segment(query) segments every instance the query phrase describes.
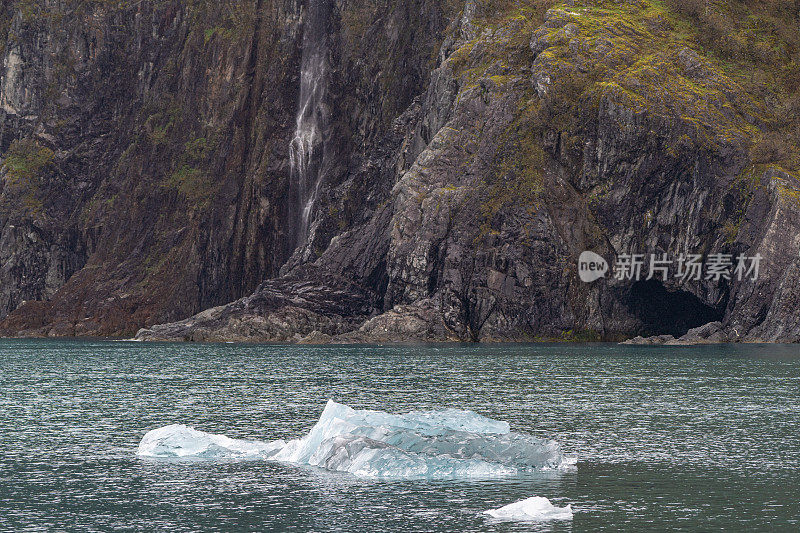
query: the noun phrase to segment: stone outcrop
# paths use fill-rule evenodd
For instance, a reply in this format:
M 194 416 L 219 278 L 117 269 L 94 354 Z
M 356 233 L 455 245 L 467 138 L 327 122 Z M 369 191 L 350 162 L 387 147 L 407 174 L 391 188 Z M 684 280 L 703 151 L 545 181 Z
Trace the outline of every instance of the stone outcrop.
M 644 338 L 639 336 L 621 343 L 627 345 L 686 345 L 713 344 L 735 342 L 739 339 L 732 335 L 726 330 L 721 322 L 713 322 L 708 324 L 692 329 L 679 338 L 669 335 L 663 335 Z

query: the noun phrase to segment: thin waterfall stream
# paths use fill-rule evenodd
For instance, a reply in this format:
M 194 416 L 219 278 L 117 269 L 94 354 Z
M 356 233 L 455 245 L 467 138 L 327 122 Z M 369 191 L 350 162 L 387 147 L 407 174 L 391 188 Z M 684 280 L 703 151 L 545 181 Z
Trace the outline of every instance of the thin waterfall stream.
M 329 0 L 307 0 L 305 4 L 305 14 L 300 83 L 300 93 L 295 132 L 290 147 L 291 184 L 295 187 L 297 202 L 296 243 L 301 245 L 308 236 L 310 223 L 322 176 L 324 149 L 324 141 L 323 134 L 327 120 L 327 114 L 324 101 L 326 90 L 327 56 L 327 22 L 329 14 Z

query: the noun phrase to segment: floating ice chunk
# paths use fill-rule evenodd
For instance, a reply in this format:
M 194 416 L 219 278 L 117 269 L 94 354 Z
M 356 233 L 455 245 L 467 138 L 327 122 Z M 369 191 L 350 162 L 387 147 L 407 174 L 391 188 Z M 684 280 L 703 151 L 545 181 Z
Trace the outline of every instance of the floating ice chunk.
M 570 504 L 565 507 L 555 507 L 547 498 L 541 497 L 531 497 L 531 498 L 507 505 L 497 509 L 484 511 L 485 514 L 497 519 L 505 521 L 536 521 L 559 520 L 569 520 L 573 519 L 573 512 Z
M 266 442 L 238 440 L 229 438 L 223 435 L 216 435 L 199 431 L 184 425 L 171 425 L 148 432 L 141 441 L 136 454 L 141 456 L 166 458 L 171 457 L 184 458 L 188 457 L 203 458 L 269 458 L 285 446 L 284 441 Z
M 511 432 L 507 423 L 490 419 L 469 411 L 446 410 L 395 415 L 378 411 L 356 410 L 329 400 L 319 420 L 305 437 L 287 442 L 277 441 L 272 443 L 240 441 L 205 433 L 183 426 L 171 426 L 147 433 L 139 446 L 139 455 L 159 457 L 196 457 L 201 458 L 254 457 L 300 465 L 307 465 L 369 478 L 408 479 L 448 479 L 509 477 L 536 470 L 562 468 L 568 463 L 556 442 Z
M 510 477 L 532 469 L 561 467 L 563 458 L 556 442 L 510 432 L 508 423 L 487 418 L 472 412 L 451 409 L 431 412 L 413 412 L 403 415 L 394 415 L 377 411 L 357 410 L 329 401 L 319 420 L 306 437 L 288 442 L 285 448 L 275 455 L 276 460 L 321 467 L 329 470 L 347 472 L 361 477 L 380 478 L 412 478 L 445 479 Z

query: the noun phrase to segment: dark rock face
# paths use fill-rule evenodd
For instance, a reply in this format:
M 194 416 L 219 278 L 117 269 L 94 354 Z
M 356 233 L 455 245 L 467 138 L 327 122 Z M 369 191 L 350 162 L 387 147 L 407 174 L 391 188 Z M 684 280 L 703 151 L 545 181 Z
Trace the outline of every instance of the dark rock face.
M 748 150 L 764 109 L 708 59 L 679 46 L 632 1 L 628 18 L 564 7 L 512 16 L 489 10 L 483 2 L 374 2 L 255 0 L 250 2 L 99 4 L 55 7 L 34 2 L 28 11 L 8 2 L 3 13 L 7 41 L 0 94 L 4 183 L 0 201 L 0 314 L 6 335 L 131 335 L 146 340 L 317 342 L 500 341 L 547 339 L 613 340 L 638 335 L 682 336 L 707 323 L 720 323 L 705 339 L 740 341 L 799 341 L 800 182 L 778 166 L 753 165 Z M 577 257 L 590 249 L 612 262 L 624 253 L 763 255 L 759 280 L 634 281 L 606 278 L 587 285 L 577 277 Z M 300 76 L 314 71 L 320 79 L 313 106 L 312 179 L 300 184 L 297 164 L 298 102 L 307 101 Z M 309 69 L 309 46 L 317 47 L 321 68 Z

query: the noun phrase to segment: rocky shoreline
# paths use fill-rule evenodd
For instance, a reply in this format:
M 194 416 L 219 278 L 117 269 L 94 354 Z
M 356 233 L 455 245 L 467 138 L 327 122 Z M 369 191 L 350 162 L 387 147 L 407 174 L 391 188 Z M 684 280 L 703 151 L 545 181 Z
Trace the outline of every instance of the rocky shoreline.
M 223 328 L 218 326 L 222 309 L 211 310 L 190 320 L 140 330 L 133 340 L 148 342 L 221 342 L 276 343 L 311 345 L 426 344 L 463 343 L 456 335 L 430 326 L 437 321 L 430 315 L 431 309 L 407 309 L 402 307 L 383 315 L 368 320 L 357 329 L 343 333 L 335 334 L 325 333 L 310 323 L 308 328 L 291 332 L 287 326 L 289 320 L 296 320 L 297 316 L 288 310 L 281 314 L 283 328 L 278 334 L 266 333 L 266 328 L 256 333 L 257 324 L 276 324 L 277 315 L 265 320 L 252 317 L 244 320 L 229 320 Z M 481 344 L 504 343 L 604 342 L 611 344 L 647 346 L 686 346 L 747 343 L 752 344 L 795 344 L 800 342 L 799 337 L 767 341 L 750 337 L 742 337 L 725 329 L 722 323 L 714 322 L 693 329 L 678 338 L 671 335 L 662 335 L 647 337 L 638 336 L 624 341 L 589 341 L 576 339 L 506 338 L 481 340 Z M 242 334 L 241 324 L 246 324 L 250 334 Z M 309 315 L 302 314 L 304 319 Z

